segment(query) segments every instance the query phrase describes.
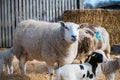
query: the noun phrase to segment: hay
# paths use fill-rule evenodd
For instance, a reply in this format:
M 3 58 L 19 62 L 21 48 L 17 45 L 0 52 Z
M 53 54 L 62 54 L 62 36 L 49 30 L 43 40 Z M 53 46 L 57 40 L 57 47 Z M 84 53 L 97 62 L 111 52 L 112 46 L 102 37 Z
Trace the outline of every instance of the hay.
M 84 10 L 71 10 L 65 11 L 63 15 L 62 16 L 62 20 L 65 21 L 69 21 L 79 23 L 88 23 L 100 25 L 106 28 L 107 30 L 110 34 L 110 42 L 112 46 L 112 44 L 116 44 L 120 43 L 120 10 L 110 10 L 98 9 L 94 10 L 86 9 Z

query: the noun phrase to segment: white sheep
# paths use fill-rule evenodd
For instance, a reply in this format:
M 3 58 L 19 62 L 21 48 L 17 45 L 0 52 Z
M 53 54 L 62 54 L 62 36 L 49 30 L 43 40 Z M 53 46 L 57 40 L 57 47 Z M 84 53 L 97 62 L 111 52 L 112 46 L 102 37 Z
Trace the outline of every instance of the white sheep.
M 105 28 L 102 27 L 97 25 L 89 24 L 85 23 L 82 23 L 81 26 L 82 27 L 84 28 L 80 29 L 79 36 L 79 40 L 78 53 L 78 57 L 81 61 L 83 64 L 86 55 L 92 54 L 91 53 L 91 52 L 97 49 L 99 49 L 103 50 L 108 58 L 110 59 L 110 41 L 109 43 L 110 39 L 109 41 L 109 35 Z
M 8 74 L 13 74 L 13 57 L 14 59 L 13 52 L 13 46 L 12 48 L 5 50 L 1 50 L 0 53 L 0 77 L 3 69 L 3 68 L 4 63 Z
M 48 65 L 49 72 L 50 76 L 50 80 L 53 80 L 52 74 L 53 76 L 54 67 L 53 67 L 56 62 L 61 66 L 65 64 L 73 63 L 72 62 L 77 54 L 78 45 L 79 31 L 79 25 L 71 22 L 63 22 L 53 23 L 41 21 L 29 20 L 25 20 L 20 23 L 15 32 L 13 45 L 14 47 L 14 53 L 19 60 L 19 66 L 22 74 L 26 74 L 26 69 L 25 64 L 28 59 L 35 59 L 39 61 L 45 61 Z
M 97 74 L 96 70 L 99 63 L 106 62 L 108 61 L 108 59 L 105 55 L 105 53 L 101 50 L 94 50 L 96 51 L 92 52 L 92 54 L 87 58 L 85 63 L 81 64 L 69 64 L 65 65 L 57 70 L 56 71 L 57 80 L 95 80 L 97 75 Z

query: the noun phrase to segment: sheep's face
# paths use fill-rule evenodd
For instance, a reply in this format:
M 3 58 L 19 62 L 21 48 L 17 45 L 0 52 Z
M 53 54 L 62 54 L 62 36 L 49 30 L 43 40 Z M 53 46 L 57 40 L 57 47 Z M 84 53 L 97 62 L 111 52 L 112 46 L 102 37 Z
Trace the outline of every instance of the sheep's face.
M 85 37 L 90 38 L 94 37 L 94 35 L 93 31 L 87 28 L 82 28 L 84 29 L 80 29 L 79 33 L 79 37 L 80 39 L 79 40 L 83 39 Z
M 79 30 L 80 26 L 77 24 L 71 22 L 67 22 L 65 23 L 61 23 L 64 28 L 64 34 L 65 32 L 64 37 L 64 38 L 66 41 L 71 43 L 77 41 L 79 36 Z

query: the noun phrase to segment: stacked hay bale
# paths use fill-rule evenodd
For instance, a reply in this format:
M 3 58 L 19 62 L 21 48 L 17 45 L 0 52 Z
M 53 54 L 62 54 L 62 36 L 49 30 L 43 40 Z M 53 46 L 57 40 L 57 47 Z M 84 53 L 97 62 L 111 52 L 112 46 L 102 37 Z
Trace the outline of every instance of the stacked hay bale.
M 114 10 L 98 9 L 91 9 L 93 10 L 89 9 L 86 9 L 82 10 L 71 10 L 65 11 L 63 15 L 62 16 L 62 20 L 65 21 L 69 21 L 79 23 L 87 23 L 100 25 L 106 28 L 107 30 L 110 34 L 110 43 L 112 44 L 116 44 L 120 43 L 120 10 Z

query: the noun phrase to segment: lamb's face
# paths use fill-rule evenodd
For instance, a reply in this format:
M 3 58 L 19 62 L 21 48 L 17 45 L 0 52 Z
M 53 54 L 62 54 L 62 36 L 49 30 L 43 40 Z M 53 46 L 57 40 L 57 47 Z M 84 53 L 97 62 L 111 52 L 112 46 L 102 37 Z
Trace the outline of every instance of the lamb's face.
M 94 61 L 96 61 L 98 63 L 102 63 L 103 62 L 103 58 L 102 54 L 96 53 L 98 52 L 93 52 L 92 57 L 91 55 L 91 60 Z
M 101 50 L 96 50 L 93 52 L 93 56 L 95 60 L 99 63 L 103 62 L 107 62 L 108 60 L 108 59 L 105 55 L 105 53 Z
M 71 22 L 68 22 L 64 23 L 64 29 L 65 35 L 64 33 L 64 38 L 66 41 L 71 43 L 77 41 L 79 36 L 79 30 L 80 26 L 77 24 Z

